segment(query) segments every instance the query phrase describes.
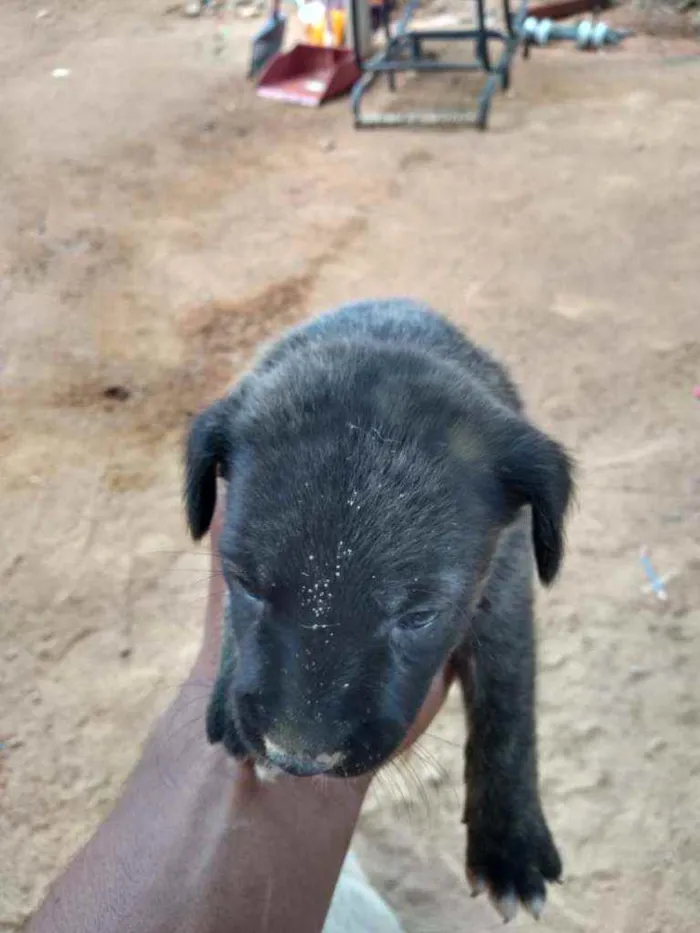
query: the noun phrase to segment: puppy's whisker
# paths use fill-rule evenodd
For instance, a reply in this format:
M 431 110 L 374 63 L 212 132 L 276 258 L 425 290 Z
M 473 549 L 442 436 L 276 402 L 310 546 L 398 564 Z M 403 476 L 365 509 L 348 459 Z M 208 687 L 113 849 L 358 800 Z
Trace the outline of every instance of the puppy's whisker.
M 378 785 L 378 799 L 381 800 L 383 794 L 387 794 L 391 800 L 392 804 L 396 801 L 395 788 L 394 783 L 390 780 L 385 768 L 379 767 L 372 772 L 373 776 L 373 781 L 376 781 Z
M 454 741 L 430 732 L 424 732 L 421 739 L 425 738 L 441 742 L 445 744 L 458 749 L 461 751 L 463 750 L 463 744 Z
M 199 679 L 195 680 L 191 679 L 187 679 L 179 684 L 180 688 L 186 689 L 198 687 L 207 688 L 212 688 L 216 681 L 213 677 L 210 679 Z
M 421 762 L 435 771 L 442 780 L 449 781 L 449 773 L 445 767 L 435 755 L 428 749 L 424 746 L 423 742 L 425 737 L 421 735 L 421 738 L 412 746 L 411 750 Z
M 173 694 L 172 704 L 176 705 L 185 693 L 192 695 L 192 691 L 201 691 L 202 696 L 212 690 L 215 684 L 215 680 L 191 680 L 187 677 L 185 680 L 181 680 L 170 682 L 163 680 L 156 691 L 157 696 L 164 692 Z M 199 693 L 194 694 L 199 696 Z
M 172 715 L 174 717 L 181 713 L 186 712 L 197 706 L 201 706 L 204 711 L 208 703 L 209 696 L 209 692 L 203 692 L 193 696 L 178 698 L 174 703 L 172 707 Z
M 195 726 L 201 726 L 201 734 L 204 734 L 205 720 L 203 716 L 196 716 L 183 723 L 178 724 L 177 728 L 170 727 L 166 733 L 168 740 L 172 742 L 176 738 L 188 733 L 188 730 L 193 730 Z M 189 733 L 191 739 L 200 735 L 200 731 L 198 728 L 197 731 Z
M 204 566 L 181 566 L 172 565 L 164 572 L 175 574 L 197 574 L 208 580 L 222 576 L 221 575 L 220 571 L 211 569 Z
M 187 749 L 187 742 L 183 743 L 178 753 L 177 751 L 173 752 L 172 741 L 175 736 L 183 731 L 182 729 L 174 730 L 170 729 L 165 733 L 168 739 L 169 749 L 168 759 L 174 767 L 165 769 L 160 747 L 156 749 L 156 766 L 159 774 L 164 783 L 170 787 L 178 787 L 179 783 L 178 778 L 182 779 L 183 771 L 179 766 Z M 193 726 L 197 720 L 185 724 L 189 727 Z
M 417 771 L 409 760 L 402 756 L 395 761 L 397 769 L 403 772 L 403 776 L 407 791 L 413 804 L 412 811 L 412 816 L 416 813 L 415 802 L 420 803 L 421 807 L 427 815 L 430 810 L 430 798 L 426 788 Z M 411 793 L 411 788 L 413 788 L 417 796 L 417 801 L 414 801 L 414 797 Z
M 192 556 L 202 559 L 208 556 L 208 551 L 204 548 L 198 551 L 197 550 L 179 549 L 162 549 L 157 548 L 153 549 L 147 549 L 141 552 L 144 556 L 159 555 L 180 557 L 185 556 Z
M 406 793 L 405 779 L 399 767 L 396 759 L 387 762 L 382 774 L 386 777 L 388 789 L 395 791 L 394 800 L 396 806 L 410 818 L 413 816 L 413 802 L 409 794 Z
M 448 771 L 419 741 L 409 750 L 414 753 L 420 765 L 425 768 L 425 773 L 422 777 L 423 784 L 428 784 L 428 789 L 432 786 L 441 786 L 443 790 L 447 789 L 457 807 L 460 803 L 460 796 L 457 785 L 453 782 Z

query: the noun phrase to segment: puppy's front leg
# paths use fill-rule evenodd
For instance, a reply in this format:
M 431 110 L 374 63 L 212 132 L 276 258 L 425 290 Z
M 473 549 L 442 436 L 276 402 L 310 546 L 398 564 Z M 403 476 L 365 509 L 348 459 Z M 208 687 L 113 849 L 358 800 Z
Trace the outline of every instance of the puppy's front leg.
M 469 635 L 455 656 L 455 668 L 464 691 L 469 729 L 465 774 L 467 790 L 464 820 L 467 825 L 467 874 L 475 894 L 486 889 L 506 922 L 515 915 L 519 900 L 537 918 L 546 900 L 545 881 L 558 881 L 563 867 L 543 814 L 539 798 L 534 706 L 535 658 L 531 584 L 525 575 L 515 590 L 509 587 L 492 587 L 494 595 L 481 601 Z

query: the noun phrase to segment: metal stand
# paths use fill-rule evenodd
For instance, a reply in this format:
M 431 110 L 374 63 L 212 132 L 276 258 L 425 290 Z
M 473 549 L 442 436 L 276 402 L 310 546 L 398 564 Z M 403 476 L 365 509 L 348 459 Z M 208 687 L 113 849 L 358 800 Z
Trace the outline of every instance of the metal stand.
M 359 17 L 358 4 L 367 0 L 348 0 L 352 6 L 353 44 L 357 65 L 363 74 L 352 89 L 352 107 L 356 127 L 473 125 L 483 130 L 487 125 L 492 97 L 499 86 L 505 91 L 509 86 L 511 63 L 520 42 L 521 29 L 527 15 L 527 0 L 521 0 L 516 14 L 511 13 L 510 0 L 503 0 L 504 30 L 491 29 L 486 26 L 485 0 L 476 0 L 477 26 L 467 29 L 412 31 L 408 27 L 421 0 L 411 0 L 392 34 L 390 27 L 388 6 L 385 0 L 382 6 L 382 18 L 386 39 L 386 47 L 369 60 L 362 61 L 358 51 L 360 47 L 358 27 Z M 362 113 L 361 106 L 363 97 L 380 75 L 386 74 L 390 90 L 395 91 L 397 72 L 482 72 L 485 76 L 485 82 L 477 99 L 475 109 L 468 110 Z M 425 52 L 425 43 L 432 42 L 465 41 L 474 43 L 474 59 L 466 63 L 439 61 Z M 500 57 L 493 61 L 490 46 L 493 41 L 502 45 Z

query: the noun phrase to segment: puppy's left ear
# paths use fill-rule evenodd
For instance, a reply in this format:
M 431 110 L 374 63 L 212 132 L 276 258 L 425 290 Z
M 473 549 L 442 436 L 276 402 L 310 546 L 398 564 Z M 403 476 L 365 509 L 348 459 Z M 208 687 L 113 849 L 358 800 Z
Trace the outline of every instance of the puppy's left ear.
M 191 422 L 186 444 L 184 495 L 188 525 L 193 538 L 197 542 L 207 533 L 212 520 L 216 503 L 217 475 L 221 469 L 225 472 L 232 450 L 231 436 L 233 429 L 232 421 L 234 405 L 232 398 L 221 399 L 195 416 Z
M 550 585 L 558 573 L 564 554 L 564 524 L 574 489 L 572 460 L 561 446 L 524 420 L 518 419 L 517 426 L 512 425 L 501 439 L 500 472 L 509 500 L 517 507 L 528 503 L 532 509 L 533 541 L 538 573 L 543 584 Z

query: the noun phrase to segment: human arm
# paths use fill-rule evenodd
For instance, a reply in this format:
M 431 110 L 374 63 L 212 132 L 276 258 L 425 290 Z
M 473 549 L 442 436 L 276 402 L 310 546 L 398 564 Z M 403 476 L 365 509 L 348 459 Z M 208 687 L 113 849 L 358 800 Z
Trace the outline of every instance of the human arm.
M 203 726 L 209 689 L 217 666 L 225 588 L 216 556 L 219 515 L 212 528 L 212 562 L 203 645 L 193 670 L 171 706 L 156 724 L 114 810 L 61 876 L 28 928 L 28 933 L 231 933 L 310 933 L 321 930 L 370 780 L 366 777 L 349 780 L 280 776 L 272 783 L 259 783 L 250 765 L 233 761 L 222 749 L 207 743 Z M 411 735 L 418 735 L 437 711 L 447 690 L 445 678 L 439 677 Z

